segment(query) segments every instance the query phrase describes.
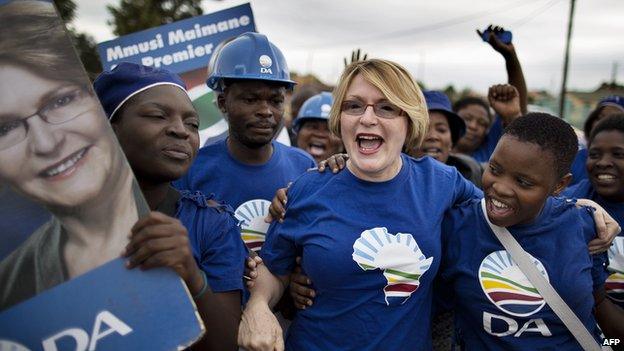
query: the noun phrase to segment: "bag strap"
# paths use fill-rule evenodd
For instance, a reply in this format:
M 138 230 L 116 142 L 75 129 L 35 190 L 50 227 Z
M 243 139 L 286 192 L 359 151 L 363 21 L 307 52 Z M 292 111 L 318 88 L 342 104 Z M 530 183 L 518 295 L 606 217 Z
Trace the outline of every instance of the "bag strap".
M 490 227 L 507 252 L 550 307 L 561 320 L 584 350 L 589 351 L 600 351 L 601 348 L 594 338 L 580 320 L 563 300 L 549 282 L 540 273 L 528 254 L 520 245 L 506 228 L 497 226 L 491 223 L 487 215 L 485 199 L 481 199 L 481 207 L 485 218 Z

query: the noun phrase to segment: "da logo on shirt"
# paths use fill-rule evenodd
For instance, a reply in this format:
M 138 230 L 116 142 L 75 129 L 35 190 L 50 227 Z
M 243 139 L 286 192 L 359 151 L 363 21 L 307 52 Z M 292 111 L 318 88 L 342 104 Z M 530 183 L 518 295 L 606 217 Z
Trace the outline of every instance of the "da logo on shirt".
M 388 306 L 395 306 L 405 303 L 418 288 L 420 283 L 418 279 L 429 269 L 434 257 L 426 258 L 411 234 L 407 233 L 390 234 L 385 227 L 378 227 L 363 231 L 358 239 L 354 242 L 352 258 L 363 270 L 381 269 L 388 283 L 384 288 L 385 301 Z
M 605 283 L 605 289 L 609 297 L 615 301 L 620 302 L 624 302 L 624 237 L 616 237 L 608 252 L 609 260 L 609 266 L 608 268 L 612 273 L 607 279 Z
M 260 250 L 265 240 L 265 236 L 269 226 L 269 224 L 264 222 L 264 219 L 268 213 L 270 202 L 263 199 L 253 199 L 242 204 L 236 209 L 235 214 L 236 218 L 241 222 L 241 235 L 244 242 L 248 248 L 256 252 Z
M 527 317 L 539 311 L 546 304 L 542 297 L 529 281 L 505 250 L 493 252 L 484 258 L 479 268 L 478 276 L 483 290 L 488 299 L 501 310 L 513 316 L 522 317 Z M 539 272 L 549 281 L 549 277 L 542 263 L 534 257 L 529 255 L 537 267 Z

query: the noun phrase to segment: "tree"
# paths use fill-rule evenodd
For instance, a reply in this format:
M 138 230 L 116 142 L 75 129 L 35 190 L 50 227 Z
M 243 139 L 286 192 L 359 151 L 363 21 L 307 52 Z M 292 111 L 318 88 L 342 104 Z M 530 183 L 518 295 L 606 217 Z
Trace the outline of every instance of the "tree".
M 457 92 L 455 88 L 452 84 L 449 84 L 442 90 L 444 93 L 451 101 L 455 101 L 457 98 Z
M 80 33 L 70 28 L 70 33 L 74 46 L 76 49 L 84 67 L 90 79 L 93 81 L 103 70 L 96 47 L 96 43 L 93 37 L 84 33 Z
M 106 6 L 113 18 L 108 24 L 112 26 L 114 34 L 120 36 L 169 23 L 203 14 L 203 11 L 200 5 L 202 0 L 121 0 L 118 6 L 110 5 Z
M 77 6 L 73 0 L 55 0 L 55 3 L 61 17 L 64 22 L 69 33 L 73 44 L 84 67 L 87 72 L 90 79 L 92 80 L 103 70 L 97 53 L 95 40 L 87 34 L 76 31 L 71 25 L 75 17 L 75 13 Z
M 67 23 L 68 23 L 72 22 L 75 17 L 75 12 L 77 7 L 73 0 L 55 0 L 55 3 L 58 10 L 62 19 Z

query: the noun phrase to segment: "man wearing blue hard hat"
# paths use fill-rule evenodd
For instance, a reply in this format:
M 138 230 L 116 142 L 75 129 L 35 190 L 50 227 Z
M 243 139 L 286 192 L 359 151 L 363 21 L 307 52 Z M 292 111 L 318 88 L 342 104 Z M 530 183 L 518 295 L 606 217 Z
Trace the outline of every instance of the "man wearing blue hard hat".
M 329 114 L 333 101 L 331 93 L 327 92 L 322 92 L 313 96 L 306 100 L 299 110 L 296 118 L 293 122 L 293 130 L 296 134 L 295 141 L 297 147 L 305 151 L 313 157 L 317 163 L 328 158 L 333 155 L 339 153 L 344 152 L 344 147 L 340 138 L 329 131 L 328 124 Z
M 303 151 L 275 142 L 274 138 L 283 121 L 285 95 L 296 83 L 290 79 L 287 65 L 282 52 L 261 33 L 245 33 L 222 45 L 211 62 L 207 85 L 217 93 L 217 104 L 228 122 L 229 134 L 227 138 L 213 142 L 200 149 L 197 158 L 187 174 L 174 185 L 180 189 L 199 190 L 207 194 L 212 193 L 235 209 L 236 216 L 241 222 L 242 236 L 248 248 L 259 252 L 269 225 L 263 221 L 275 191 L 291 182 L 308 169 L 315 166 L 313 159 Z

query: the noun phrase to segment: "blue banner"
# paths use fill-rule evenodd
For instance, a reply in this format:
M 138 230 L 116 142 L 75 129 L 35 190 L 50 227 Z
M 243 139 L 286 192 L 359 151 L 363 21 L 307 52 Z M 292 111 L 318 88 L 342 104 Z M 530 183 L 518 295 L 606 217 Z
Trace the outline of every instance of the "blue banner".
M 44 292 L 34 298 L 0 313 L 0 350 L 31 351 L 164 350 L 175 350 L 191 345 L 201 333 L 201 326 L 198 315 L 177 275 L 169 269 L 154 269 L 143 272 L 139 269 L 127 270 L 122 259 L 116 259 L 90 272 Z
M 97 48 L 104 70 L 111 70 L 117 63 L 125 61 L 162 68 L 178 73 L 188 72 L 199 68 L 206 67 L 214 50 L 220 42 L 243 33 L 256 30 L 252 10 L 248 3 L 210 14 L 179 21 L 169 24 L 123 36 L 116 39 L 98 44 Z

